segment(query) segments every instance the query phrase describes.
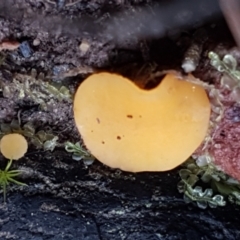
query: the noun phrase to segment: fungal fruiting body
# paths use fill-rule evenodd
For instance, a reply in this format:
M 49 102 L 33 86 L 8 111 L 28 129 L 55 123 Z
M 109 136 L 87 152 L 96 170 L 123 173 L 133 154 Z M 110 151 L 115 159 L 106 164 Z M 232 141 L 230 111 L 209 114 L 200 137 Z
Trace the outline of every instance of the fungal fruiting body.
M 16 133 L 12 133 L 3 136 L 0 142 L 0 148 L 1 152 L 5 158 L 12 160 L 17 160 L 24 156 L 27 151 L 28 145 L 28 144 L 26 140 L 22 135 Z
M 28 145 L 28 144 L 25 138 L 20 134 L 15 133 L 11 133 L 3 136 L 0 142 L 0 150 L 3 156 L 9 160 L 4 170 L 0 170 L 0 187 L 2 187 L 3 191 L 3 198 L 5 203 L 6 201 L 6 188 L 9 183 L 14 183 L 18 185 L 25 186 L 27 185 L 23 183 L 16 180 L 15 177 L 19 176 L 21 174 L 21 170 L 9 170 L 11 167 L 13 160 L 17 160 L 24 156 L 27 151 Z
M 188 159 L 200 145 L 204 139 L 208 129 L 210 114 L 210 105 L 208 97 L 205 91 L 202 87 L 179 78 L 176 74 L 171 73 L 167 74 L 158 86 L 150 90 L 141 89 L 128 79 L 119 75 L 102 72 L 90 76 L 81 84 L 76 93 L 74 101 L 74 118 L 78 129 L 86 146 L 93 156 L 103 163 L 113 168 L 119 168 L 126 171 L 136 172 L 147 171 L 165 171 L 170 170 L 178 166 Z

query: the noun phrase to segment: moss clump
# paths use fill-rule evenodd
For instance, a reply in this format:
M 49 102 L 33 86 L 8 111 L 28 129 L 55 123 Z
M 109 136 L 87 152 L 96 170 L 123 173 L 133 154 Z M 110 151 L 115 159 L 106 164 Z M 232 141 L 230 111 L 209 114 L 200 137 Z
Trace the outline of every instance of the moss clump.
M 52 110 L 54 103 L 63 101 L 71 103 L 72 101 L 72 95 L 67 87 L 51 82 L 42 80 L 39 76 L 38 80 L 35 73 L 31 75 L 16 74 L 13 79 L 12 83 L 6 83 L 0 80 L 1 89 L 5 98 L 14 98 L 18 100 L 25 99 L 29 100 L 35 103 L 40 105 L 40 109 L 44 111 L 48 111 Z
M 210 64 L 214 67 L 220 72 L 228 74 L 229 76 L 237 81 L 239 81 L 240 79 L 240 72 L 237 68 L 237 61 L 231 54 L 227 54 L 223 57 L 222 61 L 220 58 L 218 54 L 214 52 L 210 51 L 212 52 L 209 52 L 208 56 L 210 59 Z
M 240 204 L 240 183 L 221 171 L 217 170 L 215 166 L 209 163 L 199 165 L 192 158 L 184 164 L 184 168 L 179 171 L 179 173 L 181 180 L 178 185 L 179 192 L 184 193 L 184 198 L 186 202 L 195 202 L 199 207 L 204 209 L 208 206 L 213 207 L 222 206 L 226 206 L 226 198 L 232 203 Z
M 72 159 L 78 161 L 83 160 L 83 162 L 87 165 L 88 165 L 92 164 L 95 159 L 89 152 L 85 149 L 84 148 L 80 143 L 80 142 L 75 143 L 75 144 L 68 141 L 68 142 L 65 143 L 65 150 L 70 153 L 72 153 Z
M 4 170 L 0 170 L 0 185 L 3 190 L 3 198 L 5 203 L 6 201 L 6 189 L 9 184 L 12 183 L 22 186 L 27 186 L 26 184 L 16 180 L 15 177 L 19 176 L 20 175 L 22 171 L 20 170 L 9 170 L 12 164 L 12 160 L 9 160 L 7 164 L 5 169 Z

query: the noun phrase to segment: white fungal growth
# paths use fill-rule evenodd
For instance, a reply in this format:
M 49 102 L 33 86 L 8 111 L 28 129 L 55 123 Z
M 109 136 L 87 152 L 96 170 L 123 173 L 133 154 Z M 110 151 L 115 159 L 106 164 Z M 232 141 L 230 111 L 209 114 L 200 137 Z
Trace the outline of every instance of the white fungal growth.
M 182 67 L 185 73 L 189 73 L 195 71 L 200 59 L 201 54 L 202 50 L 202 48 L 201 44 L 193 43 L 188 49 L 185 54 L 185 56 L 181 67 Z
M 209 161 L 208 162 L 208 157 L 205 155 L 201 156 L 199 156 L 196 161 L 196 163 L 199 167 L 203 167 L 208 165 Z
M 193 38 L 192 44 L 190 46 L 187 50 L 184 56 L 183 62 L 181 67 L 182 67 L 185 73 L 189 73 L 195 71 L 199 63 L 200 59 L 202 53 L 203 45 L 207 38 L 207 34 L 205 30 L 203 29 L 199 29 L 201 30 L 198 30 L 194 33 Z

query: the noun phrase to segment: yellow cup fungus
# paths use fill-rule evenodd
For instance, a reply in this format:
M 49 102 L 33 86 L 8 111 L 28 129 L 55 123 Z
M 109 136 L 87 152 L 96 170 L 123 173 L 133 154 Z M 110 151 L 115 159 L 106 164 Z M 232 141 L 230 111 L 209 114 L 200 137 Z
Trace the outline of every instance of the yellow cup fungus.
M 188 159 L 201 144 L 205 137 L 208 129 L 210 116 L 210 103 L 207 95 L 205 91 L 201 86 L 179 79 L 177 75 L 172 73 L 167 74 L 158 86 L 150 90 L 141 89 L 128 79 L 116 74 L 112 74 L 105 72 L 90 75 L 82 84 L 81 84 L 76 93 L 74 101 L 74 114 L 76 125 L 88 150 L 101 162 L 113 168 L 119 168 L 123 170 L 132 172 L 151 171 L 165 171 L 170 170 L 178 166 Z
M 16 133 L 12 133 L 3 136 L 0 142 L 0 150 L 3 156 L 8 159 L 13 160 L 17 160 L 24 156 L 27 151 L 28 147 L 28 144 L 26 140 L 22 135 Z

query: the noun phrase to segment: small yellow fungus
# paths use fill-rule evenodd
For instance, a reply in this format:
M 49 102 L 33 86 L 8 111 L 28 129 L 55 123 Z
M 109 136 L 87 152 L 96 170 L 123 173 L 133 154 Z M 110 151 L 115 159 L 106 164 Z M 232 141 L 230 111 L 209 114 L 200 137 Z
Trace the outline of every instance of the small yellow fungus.
M 208 130 L 210 114 L 210 103 L 207 95 L 205 91 L 201 86 L 185 81 L 172 73 L 167 74 L 158 86 L 150 90 L 141 89 L 128 79 L 116 74 L 102 72 L 90 76 L 81 84 L 76 93 L 74 101 L 74 114 L 76 125 L 81 135 L 86 146 L 93 156 L 103 163 L 113 168 L 119 168 L 123 170 L 132 172 L 151 171 L 165 171 L 170 170 L 178 166 L 188 159 L 200 145 L 204 139 Z
M 3 136 L 0 142 L 0 150 L 3 156 L 8 159 L 13 160 L 17 160 L 24 156 L 27 151 L 28 147 L 28 144 L 26 140 L 22 135 L 16 133 L 12 133 Z

